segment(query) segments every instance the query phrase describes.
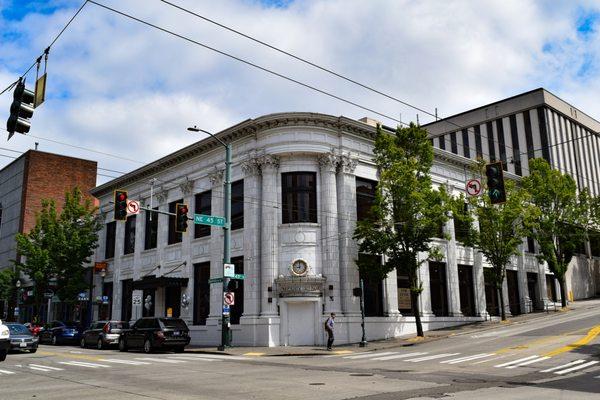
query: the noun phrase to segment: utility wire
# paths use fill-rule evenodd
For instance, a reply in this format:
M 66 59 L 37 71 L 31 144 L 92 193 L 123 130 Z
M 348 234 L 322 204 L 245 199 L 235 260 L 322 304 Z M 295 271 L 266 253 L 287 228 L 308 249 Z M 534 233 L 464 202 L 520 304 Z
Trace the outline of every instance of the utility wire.
M 217 49 L 178 33 L 172 31 L 126 13 L 97 2 L 93 0 L 88 0 L 88 2 L 115 13 L 168 34 L 196 45 L 212 51 L 260 70 L 304 87 L 319 93 L 351 105 L 369 112 L 394 121 L 400 124 L 408 126 L 409 125 L 394 117 L 380 112 L 355 102 L 316 87 L 259 65 L 226 52 Z

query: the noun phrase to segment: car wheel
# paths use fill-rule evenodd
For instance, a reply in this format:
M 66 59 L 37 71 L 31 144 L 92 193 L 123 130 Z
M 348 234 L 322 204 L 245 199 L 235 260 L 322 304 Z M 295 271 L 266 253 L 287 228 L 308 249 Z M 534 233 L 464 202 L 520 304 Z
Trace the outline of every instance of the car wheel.
M 58 341 L 56 336 L 53 335 L 51 339 L 51 344 L 55 346 L 58 345 Z
M 97 348 L 98 350 L 102 350 L 103 348 L 103 344 L 102 339 L 98 339 L 97 344 Z
M 125 339 L 121 338 L 119 341 L 119 351 L 123 352 L 127 352 L 128 350 L 128 348 L 126 344 Z
M 81 338 L 80 342 L 80 346 L 81 348 L 85 348 L 86 346 L 85 338 Z
M 31 350 L 30 348 L 30 353 L 33 354 L 37 352 L 37 348 L 32 348 Z
M 0 362 L 5 361 L 6 359 L 7 353 L 8 352 L 4 350 L 0 350 Z
M 183 353 L 185 349 L 184 345 L 179 347 L 175 347 L 174 350 L 175 353 Z
M 149 338 L 144 341 L 144 345 L 143 349 L 144 353 L 151 353 L 153 349 Z

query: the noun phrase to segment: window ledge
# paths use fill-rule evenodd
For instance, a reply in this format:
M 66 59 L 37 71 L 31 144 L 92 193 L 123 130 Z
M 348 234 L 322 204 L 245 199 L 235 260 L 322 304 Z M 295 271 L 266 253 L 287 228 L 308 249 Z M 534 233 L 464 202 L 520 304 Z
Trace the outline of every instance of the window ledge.
M 122 258 L 130 258 L 134 256 L 135 254 L 135 252 L 130 253 L 124 254 L 123 253 Z
M 167 248 L 173 248 L 179 246 L 183 245 L 182 244 L 182 242 L 176 242 L 178 243 L 168 244 L 164 247 Z
M 318 223 L 304 222 L 299 222 L 297 223 L 291 223 L 279 224 L 279 227 L 282 228 L 301 227 L 305 227 L 320 228 L 322 224 Z
M 148 253 L 156 252 L 157 250 L 156 246 L 155 248 L 147 249 L 142 250 L 141 253 L 143 255 L 150 254 Z
M 210 241 L 210 240 L 212 236 L 210 235 L 206 236 L 205 236 L 197 238 L 192 238 L 191 241 L 193 243 L 198 243 L 204 241 Z

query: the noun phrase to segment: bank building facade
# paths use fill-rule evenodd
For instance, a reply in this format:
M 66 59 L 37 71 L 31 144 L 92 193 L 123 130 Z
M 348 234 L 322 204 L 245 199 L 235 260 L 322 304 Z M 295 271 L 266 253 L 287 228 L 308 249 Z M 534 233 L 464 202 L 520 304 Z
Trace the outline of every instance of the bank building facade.
M 376 129 L 375 122 L 313 113 L 280 113 L 250 119 L 215 134 L 233 147 L 231 240 L 231 255 L 236 273 L 245 275 L 234 290 L 236 300 L 230 311 L 234 346 L 323 345 L 327 339 L 322 326 L 329 312 L 336 312 L 336 344 L 361 341 L 360 299 L 352 294 L 361 279 L 355 262 L 361 255 L 352 236 L 358 219 L 364 218 L 374 197 L 378 173 L 371 156 Z M 97 306 L 96 317 L 129 320 L 145 316 L 179 316 L 189 324 L 194 345 L 217 345 L 221 341 L 222 284 L 208 281 L 222 276 L 223 228 L 189 224 L 186 234 L 176 233 L 174 217 L 145 211 L 127 217 L 127 221 L 113 221 L 112 202 L 115 189 L 127 189 L 129 199 L 140 200 L 145 207 L 173 213 L 177 203 L 189 204 L 190 214 L 223 215 L 224 149 L 218 141 L 209 137 L 91 190 L 99 200 L 103 224 L 95 261 L 108 263 L 105 277 L 95 276 L 95 296 L 106 296 L 109 304 Z M 461 245 L 460 228 L 450 219 L 434 241 L 444 255 L 443 259 L 425 262 L 419 270 L 423 289 L 419 300 L 425 330 L 485 320 L 499 314 L 499 300 L 486 279 L 487 263 L 480 253 Z M 366 330 L 369 341 L 415 333 L 407 277 L 393 271 L 381 282 L 365 281 Z M 547 268 L 535 259 L 535 244 L 524 239 L 522 256 L 515 257 L 504 284 L 505 304 L 510 315 L 552 307 L 560 298 L 557 282 Z M 477 154 L 464 154 L 465 142 L 461 141 L 461 153 L 440 148 L 441 135 L 449 132 L 438 121 L 432 125 L 435 160 L 431 173 L 434 185 L 444 185 L 456 194 L 464 192 L 468 168 Z M 598 261 L 587 244 L 588 253 L 574 259 L 568 282 L 572 298 L 592 297 L 596 292 Z M 549 106 L 535 100 L 526 112 Z M 519 179 L 513 167 L 505 172 L 508 178 Z M 520 102 L 508 111 L 523 113 Z M 511 116 L 495 115 L 493 120 L 506 118 L 511 127 Z M 532 135 L 539 139 L 538 127 Z

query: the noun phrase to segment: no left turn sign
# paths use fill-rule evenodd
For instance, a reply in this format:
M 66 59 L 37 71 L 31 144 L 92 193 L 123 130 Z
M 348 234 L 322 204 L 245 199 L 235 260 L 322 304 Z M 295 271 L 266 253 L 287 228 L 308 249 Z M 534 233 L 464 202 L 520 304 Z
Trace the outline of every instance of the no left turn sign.
M 127 203 L 127 210 L 128 214 L 139 214 L 140 210 L 140 205 L 139 201 L 132 200 L 128 200 Z
M 229 306 L 234 305 L 234 298 L 235 296 L 233 292 L 228 292 L 224 293 L 224 304 Z
M 480 194 L 481 192 L 481 183 L 479 179 L 472 179 L 468 181 L 466 185 L 466 189 L 467 193 L 471 196 L 476 196 Z

